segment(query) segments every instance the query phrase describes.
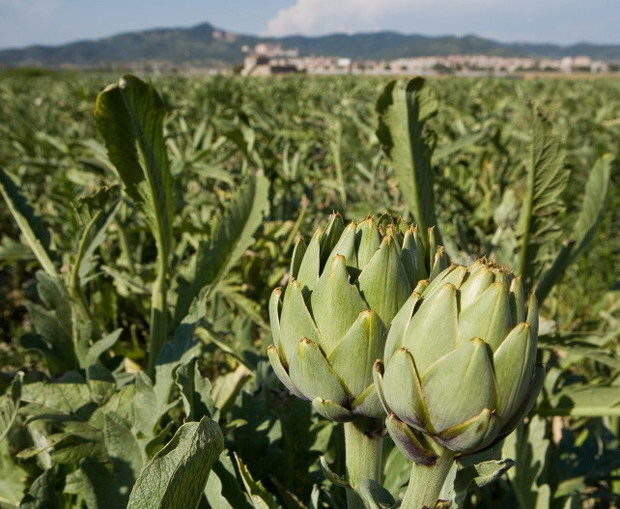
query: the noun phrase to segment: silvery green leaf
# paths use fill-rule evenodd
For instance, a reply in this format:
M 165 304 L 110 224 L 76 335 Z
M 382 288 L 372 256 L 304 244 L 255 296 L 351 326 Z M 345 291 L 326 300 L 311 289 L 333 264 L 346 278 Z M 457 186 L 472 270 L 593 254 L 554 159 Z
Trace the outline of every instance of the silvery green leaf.
M 208 378 L 202 375 L 198 368 L 197 359 L 193 358 L 188 362 L 182 365 L 176 370 L 175 377 L 176 384 L 180 391 L 186 417 L 188 421 L 199 419 L 206 416 L 217 419 L 216 411 L 214 403 L 211 397 L 211 384 Z
M 428 244 L 427 229 L 437 224 L 433 186 L 434 177 L 431 162 L 432 152 L 434 148 L 433 134 L 428 129 L 427 121 L 436 114 L 437 104 L 425 87 L 424 79 L 419 77 L 408 81 L 403 80 L 393 81 L 387 84 L 377 102 L 377 110 L 379 114 L 379 125 L 376 133 L 384 151 L 392 163 L 404 198 L 410 211 L 421 231 L 426 244 Z
M 454 500 L 459 508 L 463 504 L 468 493 L 474 488 L 481 488 L 497 480 L 505 473 L 514 466 L 515 462 L 510 459 L 497 460 L 487 461 L 463 468 L 457 471 L 454 481 Z
M 51 237 L 49 232 L 38 215 L 20 192 L 18 187 L 10 176 L 0 167 L 0 192 L 21 231 L 22 235 L 44 270 L 50 277 L 57 277 L 58 273 L 53 261 L 55 254 L 51 249 L 50 242 Z
M 210 474 L 204 492 L 206 500 L 212 508 L 225 509 L 251 509 L 252 505 L 250 502 L 249 497 L 244 491 L 242 483 L 238 478 L 235 468 L 226 450 L 220 456 L 219 461 L 214 464 Z
M 116 343 L 120 337 L 124 329 L 116 329 L 116 330 L 96 341 L 93 345 L 89 347 L 86 357 L 85 368 L 96 363 L 101 355 L 112 348 Z
M 60 476 L 52 469 L 47 469 L 33 481 L 28 490 L 19 504 L 19 509 L 57 509 L 59 506 L 59 498 L 58 493 L 60 486 Z M 4 499 L 0 493 L 0 498 Z
M 321 456 L 319 459 L 322 470 L 327 478 L 333 483 L 338 486 L 349 488 L 351 487 L 349 481 L 332 471 L 327 462 L 326 456 Z
M 193 508 L 197 506 L 204 490 L 211 467 L 217 460 L 223 449 L 223 435 L 217 423 L 205 417 L 199 422 L 184 423 L 177 431 L 174 436 L 146 465 L 137 479 L 129 497 L 128 509 L 156 508 L 163 509 L 171 509 L 181 507 Z
M 273 497 L 260 481 L 254 480 L 250 472 L 245 464 L 235 452 L 234 456 L 244 487 L 252 502 L 254 509 L 277 509 L 278 505 Z

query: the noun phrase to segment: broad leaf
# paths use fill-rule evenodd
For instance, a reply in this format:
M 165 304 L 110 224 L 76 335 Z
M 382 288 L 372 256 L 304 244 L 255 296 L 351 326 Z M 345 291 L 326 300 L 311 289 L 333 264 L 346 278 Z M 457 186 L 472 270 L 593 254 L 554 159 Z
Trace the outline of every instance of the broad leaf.
M 127 192 L 142 209 L 149 222 L 152 232 L 158 243 L 158 251 L 164 260 L 167 260 L 172 238 L 173 200 L 173 183 L 163 133 L 163 123 L 165 112 L 164 104 L 154 87 L 150 86 L 134 76 L 126 75 L 116 84 L 108 86 L 97 98 L 94 114 L 98 129 L 104 138 L 109 158 L 116 168 Z
M 416 78 L 407 82 L 402 80 L 389 82 L 378 100 L 376 108 L 379 116 L 378 138 L 395 171 L 403 198 L 415 220 L 426 243 L 428 243 L 427 228 L 437 225 L 433 185 L 434 180 L 431 159 L 434 147 L 434 139 L 426 124 L 429 119 L 436 114 L 437 108 L 436 102 L 424 87 L 424 79 Z
M 144 468 L 136 482 L 129 498 L 128 509 L 156 509 L 195 508 L 201 498 L 211 467 L 217 460 L 223 449 L 223 435 L 217 423 L 204 417 L 200 422 L 192 422 L 182 425 L 168 444 L 156 454 Z

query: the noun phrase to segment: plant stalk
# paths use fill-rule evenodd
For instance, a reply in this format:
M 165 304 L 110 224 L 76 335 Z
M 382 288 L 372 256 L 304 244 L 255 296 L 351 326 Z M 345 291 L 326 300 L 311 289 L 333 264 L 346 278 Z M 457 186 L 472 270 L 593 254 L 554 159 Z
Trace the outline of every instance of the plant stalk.
M 367 419 L 344 423 L 345 451 L 347 478 L 353 489 L 347 489 L 347 509 L 364 509 L 365 506 L 361 498 L 354 490 L 364 480 L 371 479 L 381 483 L 382 459 L 383 437 L 372 432 L 381 426 L 370 424 Z
M 425 507 L 431 508 L 435 506 L 446 478 L 454 461 L 454 453 L 446 449 L 442 448 L 435 465 L 429 466 L 413 463 L 411 470 L 409 483 L 401 505 L 401 509 L 419 509 Z
M 160 254 L 160 260 L 158 274 L 152 288 L 150 327 L 150 333 L 148 355 L 148 372 L 152 379 L 154 379 L 156 361 L 161 348 L 167 339 L 168 322 L 167 317 L 167 263 Z

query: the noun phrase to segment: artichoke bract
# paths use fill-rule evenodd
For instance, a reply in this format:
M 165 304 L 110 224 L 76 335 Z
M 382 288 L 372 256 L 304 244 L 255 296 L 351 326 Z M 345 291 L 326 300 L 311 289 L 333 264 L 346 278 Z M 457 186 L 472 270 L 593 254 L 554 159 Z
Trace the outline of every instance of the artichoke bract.
M 432 465 L 436 456 L 429 438 L 456 454 L 472 453 L 490 446 L 507 435 L 531 409 L 541 388 L 544 368 L 536 363 L 538 327 L 538 312 L 535 296 L 526 297 L 521 279 L 482 259 L 468 266 L 451 266 L 438 275 L 421 294 L 414 292 L 393 320 L 387 337 L 383 365 L 379 360 L 375 366 L 375 378 L 380 396 L 388 414 L 386 426 L 395 443 L 415 462 Z
M 371 218 L 345 225 L 340 215 L 334 214 L 325 228 L 318 228 L 307 245 L 300 239 L 293 252 L 289 282 L 284 292 L 279 288 L 275 289 L 270 300 L 269 313 L 274 344 L 267 349 L 275 373 L 292 394 L 311 401 L 317 412 L 331 420 L 345 422 L 357 417 L 381 417 L 383 409 L 374 388 L 372 369 L 373 363 L 383 354 L 388 328 L 393 318 L 415 289 L 434 273 L 438 273 L 449 264 L 442 247 L 438 247 L 431 260 L 414 226 L 391 225 L 381 226 Z

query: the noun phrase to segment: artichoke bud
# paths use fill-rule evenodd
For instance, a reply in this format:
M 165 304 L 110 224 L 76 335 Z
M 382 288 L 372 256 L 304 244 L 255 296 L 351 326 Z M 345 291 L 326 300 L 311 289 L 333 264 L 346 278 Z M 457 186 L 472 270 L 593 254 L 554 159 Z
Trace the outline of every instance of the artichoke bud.
M 433 257 L 434 265 L 447 263 L 442 247 L 438 247 L 439 256 L 431 255 L 420 241 L 415 226 L 379 223 L 371 217 L 345 225 L 340 215 L 334 213 L 324 228 L 318 228 L 307 244 L 301 239 L 295 244 L 289 281 L 285 290 L 275 289 L 269 302 L 269 314 L 274 345 L 267 350 L 275 373 L 291 393 L 311 401 L 314 409 L 326 418 L 336 421 L 352 420 L 355 416 L 382 417 L 383 408 L 374 386 L 372 367 L 375 360 L 383 355 L 389 326 L 405 303 L 418 298 L 428 285 L 429 268 L 426 261 Z
M 391 323 L 384 352 L 385 366 L 375 366 L 375 383 L 380 400 L 393 421 L 388 430 L 404 452 L 413 458 L 411 449 L 419 455 L 420 433 L 458 454 L 469 454 L 488 447 L 510 433 L 531 408 L 540 389 L 541 369 L 535 366 L 538 331 L 538 313 L 535 296 L 531 295 L 526 303 L 522 281 L 508 271 L 485 260 L 479 260 L 468 266 L 450 266 L 434 277 L 428 286 L 405 303 Z M 410 434 L 402 431 L 406 425 L 417 443 L 402 445 Z

